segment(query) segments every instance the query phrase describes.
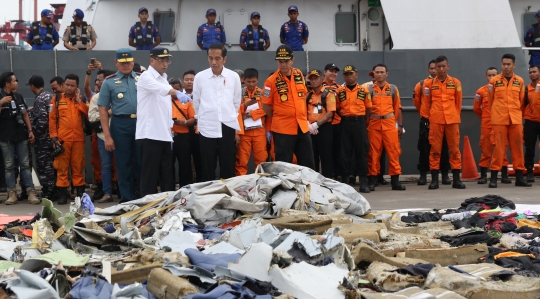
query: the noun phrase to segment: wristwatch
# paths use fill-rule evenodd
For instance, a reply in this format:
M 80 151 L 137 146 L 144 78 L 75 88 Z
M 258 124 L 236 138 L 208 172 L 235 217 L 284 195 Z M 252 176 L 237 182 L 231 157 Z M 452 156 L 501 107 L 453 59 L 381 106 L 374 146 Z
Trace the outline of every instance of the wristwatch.
M 86 72 L 87 75 L 91 75 L 91 72 L 89 71 Z

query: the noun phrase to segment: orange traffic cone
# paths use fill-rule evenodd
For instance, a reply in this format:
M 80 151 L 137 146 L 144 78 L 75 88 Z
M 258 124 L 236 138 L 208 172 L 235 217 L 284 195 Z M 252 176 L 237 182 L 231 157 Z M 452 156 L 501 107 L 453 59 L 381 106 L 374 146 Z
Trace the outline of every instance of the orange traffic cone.
M 478 179 L 480 176 L 476 164 L 468 136 L 464 136 L 464 144 L 462 158 L 462 179 Z

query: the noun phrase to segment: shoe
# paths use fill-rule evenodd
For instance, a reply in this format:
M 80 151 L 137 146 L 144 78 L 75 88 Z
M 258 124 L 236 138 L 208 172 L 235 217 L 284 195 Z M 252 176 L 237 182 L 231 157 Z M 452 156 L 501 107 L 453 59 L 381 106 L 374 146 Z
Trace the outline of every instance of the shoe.
M 63 205 L 67 204 L 68 200 L 68 196 L 67 187 L 57 187 L 58 199 L 58 203 L 59 205 Z
M 497 183 L 498 171 L 494 170 L 491 170 L 491 175 L 490 179 L 489 188 L 497 188 Z
M 371 191 L 375 191 L 375 187 L 377 182 L 377 178 L 374 176 L 368 176 L 368 186 L 370 190 Z
M 487 182 L 487 168 L 483 167 L 481 167 L 481 174 L 480 178 L 479 178 L 477 183 L 480 184 L 486 184 Z
M 107 194 L 105 194 L 101 199 L 97 200 L 97 203 L 102 203 L 113 202 L 113 199 L 111 195 Z
M 103 187 L 102 182 L 98 181 L 96 183 L 96 188 L 93 195 L 92 200 L 95 201 L 102 198 L 106 194 L 103 191 Z
M 429 189 L 437 189 L 439 188 L 438 179 L 439 171 L 437 170 L 432 170 L 431 173 L 432 180 L 428 188 Z
M 441 183 L 444 185 L 448 185 L 452 184 L 452 182 L 449 178 L 448 171 L 446 170 L 442 170 L 441 173 L 442 178 Z
M 75 187 L 76 191 L 76 195 L 77 197 L 81 197 L 82 199 L 82 197 L 85 192 L 85 187 L 84 185 L 82 186 Z
M 426 185 L 427 183 L 427 171 L 421 171 L 420 174 L 420 176 L 418 180 L 417 185 Z
M 508 168 L 507 166 L 503 166 L 501 170 L 501 183 L 506 184 L 511 184 L 512 182 L 508 175 Z
M 534 175 L 534 171 L 533 167 L 527 167 L 527 182 L 535 182 Z
M 527 187 L 531 187 L 532 185 L 532 184 L 526 181 L 523 176 L 523 170 L 516 170 L 516 179 L 515 186 Z
M 360 183 L 359 191 L 362 193 L 370 193 L 371 190 L 370 189 L 368 185 L 368 180 L 366 176 L 360 176 L 359 179 L 359 185 Z
M 390 182 L 386 181 L 383 174 L 380 174 L 377 178 L 378 185 L 379 184 L 384 185 L 388 185 L 389 183 Z
M 461 170 L 459 169 L 454 169 L 456 170 L 452 170 L 453 178 L 452 188 L 461 189 L 466 189 L 466 187 L 462 182 L 460 179 L 460 174 Z
M 41 201 L 37 198 L 36 191 L 35 189 L 28 188 L 27 190 L 28 198 L 28 202 L 33 205 L 40 204 L 41 204 Z
M 12 205 L 17 204 L 18 199 L 17 196 L 15 189 L 8 191 L 8 197 L 5 203 L 7 205 Z
M 349 176 L 348 181 L 349 181 L 349 185 L 354 185 L 356 182 L 356 177 L 354 176 Z
M 406 190 L 406 187 L 401 184 L 399 180 L 399 175 L 393 175 L 395 176 L 391 176 L 391 182 L 392 190 Z

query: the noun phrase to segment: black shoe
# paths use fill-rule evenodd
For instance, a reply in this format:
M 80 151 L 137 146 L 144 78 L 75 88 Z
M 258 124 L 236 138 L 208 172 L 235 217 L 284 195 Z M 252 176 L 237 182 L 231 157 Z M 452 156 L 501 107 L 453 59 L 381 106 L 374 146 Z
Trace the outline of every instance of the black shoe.
M 523 176 L 523 171 L 521 170 L 516 170 L 516 179 L 515 186 L 527 187 L 531 187 L 532 185 L 532 184 L 526 181 Z
M 60 205 L 64 205 L 68 203 L 68 198 L 67 187 L 57 187 L 58 199 L 58 204 Z
M 439 188 L 438 179 L 439 172 L 438 170 L 434 170 L 430 172 L 432 173 L 431 174 L 432 180 L 428 188 L 431 189 L 437 189 Z
M 103 187 L 102 182 L 98 182 L 100 181 L 96 182 L 96 186 L 97 188 L 95 189 L 93 197 L 92 196 L 92 201 L 96 201 L 101 199 L 105 195 L 103 191 Z
M 442 170 L 441 173 L 442 178 L 441 183 L 444 185 L 448 185 L 452 184 L 452 182 L 449 178 L 448 171 L 446 170 Z
M 466 189 L 466 187 L 462 182 L 460 179 L 460 174 L 461 170 L 459 169 L 455 170 L 452 170 L 453 175 L 453 179 L 452 188 L 461 189 Z
M 481 167 L 481 174 L 480 178 L 479 178 L 477 183 L 480 184 L 486 184 L 487 182 L 487 168 Z
M 501 170 L 501 183 L 506 184 L 511 184 L 512 182 L 508 175 L 508 168 L 507 166 L 503 166 Z
M 417 185 L 426 185 L 427 183 L 427 171 L 421 171 L 420 174 L 420 176 L 418 180 Z
M 76 195 L 77 197 L 81 197 L 82 199 L 82 197 L 85 192 L 85 186 L 83 185 L 84 186 L 79 186 L 75 187 L 76 189 Z
M 349 181 L 349 185 L 354 185 L 356 182 L 356 177 L 354 176 L 349 176 L 348 181 Z
M 371 191 L 375 191 L 375 187 L 377 182 L 377 178 L 374 176 L 368 176 L 368 186 L 370 190 Z
M 399 175 L 393 175 L 395 176 L 391 176 L 391 182 L 392 190 L 406 190 L 406 187 L 401 184 L 399 180 Z
M 359 191 L 362 193 L 370 193 L 371 190 L 370 189 L 368 185 L 368 180 L 366 176 L 360 176 L 359 178 L 360 188 L 359 186 Z
M 490 179 L 489 188 L 497 188 L 497 183 L 498 171 L 492 170 L 491 171 L 491 175 Z
M 390 182 L 386 181 L 383 174 L 379 174 L 381 175 L 378 175 L 377 179 L 377 183 L 383 185 L 388 185 L 389 183 Z
M 527 167 L 527 182 L 535 182 L 534 175 L 534 171 L 533 167 Z

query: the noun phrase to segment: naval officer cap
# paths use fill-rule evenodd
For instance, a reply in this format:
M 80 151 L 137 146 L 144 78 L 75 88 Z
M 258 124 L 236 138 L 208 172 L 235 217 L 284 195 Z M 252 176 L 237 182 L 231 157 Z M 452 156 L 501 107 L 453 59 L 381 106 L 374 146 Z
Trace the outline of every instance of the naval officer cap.
M 355 68 L 353 65 L 349 65 L 345 66 L 345 67 L 343 71 L 343 74 L 345 74 L 353 72 L 357 72 L 356 66 Z
M 134 61 L 132 50 L 128 48 L 121 48 L 116 51 L 116 60 L 119 62 L 130 62 Z
M 294 57 L 292 48 L 290 46 L 286 45 L 281 45 L 277 48 L 276 52 L 276 56 L 275 60 L 289 60 L 293 58 Z
M 159 47 L 157 48 L 153 48 L 155 49 L 150 50 L 150 56 L 163 58 L 164 57 L 172 57 L 168 49 Z
M 81 19 L 85 18 L 84 17 L 84 12 L 80 9 L 75 9 L 74 14 L 73 12 L 73 17 Z
M 307 76 L 309 78 L 313 76 L 321 77 L 322 76 L 322 72 L 320 70 L 314 69 L 310 71 Z

